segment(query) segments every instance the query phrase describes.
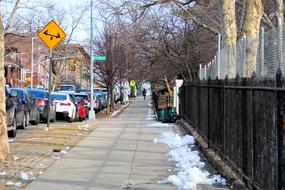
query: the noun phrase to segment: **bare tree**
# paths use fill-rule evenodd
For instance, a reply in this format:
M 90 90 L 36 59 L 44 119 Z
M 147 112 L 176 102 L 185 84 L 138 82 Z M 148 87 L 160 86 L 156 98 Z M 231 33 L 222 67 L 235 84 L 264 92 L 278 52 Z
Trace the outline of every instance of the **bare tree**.
M 1 16 L 0 14 L 0 100 L 1 104 L 0 109 L 0 160 L 8 160 L 12 159 L 8 141 L 7 129 L 6 116 L 5 95 L 5 87 L 4 66 L 4 52 L 5 54 L 4 42 L 5 30 L 6 32 L 9 28 L 13 20 L 13 18 L 18 7 L 20 0 L 17 0 L 14 5 L 13 10 L 8 18 L 8 22 L 5 27 L 4 27 L 2 14 Z

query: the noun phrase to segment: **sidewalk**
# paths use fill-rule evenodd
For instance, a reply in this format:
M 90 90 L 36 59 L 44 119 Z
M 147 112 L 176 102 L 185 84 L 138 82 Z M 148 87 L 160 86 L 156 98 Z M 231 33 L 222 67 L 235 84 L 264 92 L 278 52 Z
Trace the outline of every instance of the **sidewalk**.
M 154 139 L 158 137 L 160 132 L 160 127 L 147 127 L 154 121 L 146 120 L 149 108 L 148 101 L 144 101 L 138 97 L 137 100 L 132 102 L 128 108 L 118 117 L 100 121 L 96 120 L 98 128 L 82 141 L 67 154 L 53 165 L 36 180 L 26 187 L 27 190 L 64 190 L 68 189 L 75 190 L 79 190 L 130 189 L 176 189 L 176 187 L 168 184 L 158 184 L 157 182 L 169 176 L 172 169 L 171 163 L 167 161 L 168 158 L 167 153 L 168 151 L 164 144 L 154 144 Z

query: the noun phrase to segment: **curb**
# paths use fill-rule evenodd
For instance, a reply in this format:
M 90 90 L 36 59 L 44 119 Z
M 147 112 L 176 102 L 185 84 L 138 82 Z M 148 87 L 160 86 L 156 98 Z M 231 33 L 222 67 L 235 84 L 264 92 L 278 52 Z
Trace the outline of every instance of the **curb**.
M 234 172 L 234 170 L 224 161 L 222 159 L 215 151 L 210 148 L 208 148 L 208 144 L 207 143 L 189 123 L 182 119 L 181 119 L 176 123 L 181 126 L 185 129 L 187 133 L 191 134 L 195 139 L 197 143 L 198 146 L 203 153 L 206 157 L 210 164 L 224 177 L 225 177 L 230 185 L 230 189 L 237 190 L 244 190 L 248 189 L 245 184 L 240 178 L 239 180 L 238 174 Z

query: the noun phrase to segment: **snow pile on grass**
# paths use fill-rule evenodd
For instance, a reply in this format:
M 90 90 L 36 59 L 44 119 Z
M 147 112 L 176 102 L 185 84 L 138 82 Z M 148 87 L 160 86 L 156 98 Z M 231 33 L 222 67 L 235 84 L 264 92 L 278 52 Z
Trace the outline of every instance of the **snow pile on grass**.
M 20 178 L 23 180 L 35 180 L 35 177 L 34 177 L 32 172 L 27 172 L 29 173 L 25 172 L 22 171 L 20 174 Z
M 20 187 L 23 185 L 21 184 L 23 183 L 19 182 L 14 181 L 16 182 L 11 181 L 7 181 L 6 184 L 6 186 L 13 186 Z
M 197 184 L 209 184 L 207 185 L 215 184 L 219 184 L 226 185 L 226 180 L 219 175 L 215 175 L 211 176 L 208 171 L 204 170 L 205 163 L 201 161 L 198 151 L 192 150 L 194 147 L 195 141 L 193 137 L 189 135 L 187 135 L 182 138 L 177 134 L 170 132 L 163 132 L 160 139 L 158 141 L 159 143 L 166 144 L 171 149 L 168 154 L 172 157 L 168 160 L 176 162 L 176 169 L 178 172 L 178 174 L 169 176 L 168 178 L 157 183 L 170 183 L 176 185 L 178 189 L 189 189 L 193 190 L 196 189 Z

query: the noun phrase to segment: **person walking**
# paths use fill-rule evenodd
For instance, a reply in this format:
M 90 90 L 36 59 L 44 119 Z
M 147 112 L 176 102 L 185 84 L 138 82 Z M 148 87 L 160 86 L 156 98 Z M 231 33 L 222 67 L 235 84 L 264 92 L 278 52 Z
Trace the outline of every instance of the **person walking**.
M 144 98 L 145 101 L 146 98 L 146 91 L 147 90 L 143 89 L 142 94 Z

